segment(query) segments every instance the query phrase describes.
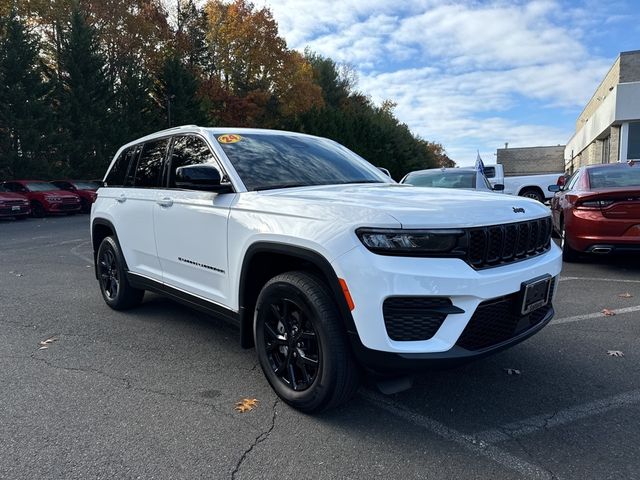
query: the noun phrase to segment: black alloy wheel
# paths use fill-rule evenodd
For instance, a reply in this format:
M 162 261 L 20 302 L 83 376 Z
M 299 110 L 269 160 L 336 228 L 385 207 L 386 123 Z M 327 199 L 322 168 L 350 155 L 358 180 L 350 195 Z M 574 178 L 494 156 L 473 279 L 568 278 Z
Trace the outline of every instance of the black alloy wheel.
M 98 260 L 98 268 L 101 287 L 104 295 L 110 300 L 114 300 L 117 296 L 119 289 L 120 280 L 114 251 L 111 249 L 105 248 Z
M 129 284 L 127 277 L 125 261 L 118 243 L 113 237 L 108 236 L 104 238 L 100 244 L 96 257 L 96 269 L 101 292 L 104 300 L 107 305 L 116 310 L 122 310 L 131 308 L 141 303 L 144 295 L 145 291 L 140 289 L 134 288 Z
M 264 321 L 264 330 L 263 341 L 269 363 L 275 375 L 287 386 L 295 391 L 303 391 L 310 387 L 317 377 L 321 360 L 317 335 L 309 318 L 310 314 L 304 307 L 291 298 L 280 298 L 273 301 L 270 305 Z
M 257 299 L 254 321 L 254 340 L 260 364 L 265 376 L 278 396 L 291 406 L 307 413 L 317 412 L 346 402 L 358 389 L 360 370 L 353 358 L 342 319 L 334 297 L 326 283 L 312 272 L 292 271 L 275 276 L 264 285 Z

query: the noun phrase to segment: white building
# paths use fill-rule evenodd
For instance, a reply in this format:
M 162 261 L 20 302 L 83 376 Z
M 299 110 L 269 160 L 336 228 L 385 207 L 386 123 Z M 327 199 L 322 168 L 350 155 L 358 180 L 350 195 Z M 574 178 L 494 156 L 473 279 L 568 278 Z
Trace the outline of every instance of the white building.
M 572 173 L 578 166 L 599 163 L 625 162 L 632 159 L 640 161 L 640 50 L 620 53 L 618 57 L 584 109 L 577 120 L 575 133 L 566 145 L 564 154 L 566 171 Z

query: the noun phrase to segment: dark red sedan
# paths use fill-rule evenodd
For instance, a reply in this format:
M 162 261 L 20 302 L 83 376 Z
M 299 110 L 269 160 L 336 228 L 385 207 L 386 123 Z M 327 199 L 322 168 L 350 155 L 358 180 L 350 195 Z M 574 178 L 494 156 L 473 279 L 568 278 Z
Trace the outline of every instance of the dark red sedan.
M 30 205 L 28 200 L 25 196 L 15 193 L 10 192 L 1 185 L 0 186 L 0 217 L 13 217 L 17 220 L 26 219 L 30 214 Z
M 74 193 L 65 191 L 48 182 L 27 180 L 15 180 L 2 183 L 5 189 L 26 196 L 30 203 L 32 215 L 36 217 L 42 217 L 47 214 L 60 213 L 70 214 L 79 212 L 81 208 L 80 197 Z
M 581 253 L 603 254 L 633 252 L 640 252 L 640 163 L 627 163 L 592 165 L 581 167 L 569 178 L 564 187 L 552 185 L 548 190 L 557 192 L 551 201 L 551 206 L 554 228 L 561 238 L 563 251 L 563 259 L 567 261 L 575 261 Z
M 69 180 L 58 180 L 50 182 L 59 188 L 59 189 L 75 193 L 80 197 L 81 203 L 81 211 L 84 213 L 89 213 L 92 205 L 97 197 L 97 193 L 96 192 L 100 185 L 91 181 Z

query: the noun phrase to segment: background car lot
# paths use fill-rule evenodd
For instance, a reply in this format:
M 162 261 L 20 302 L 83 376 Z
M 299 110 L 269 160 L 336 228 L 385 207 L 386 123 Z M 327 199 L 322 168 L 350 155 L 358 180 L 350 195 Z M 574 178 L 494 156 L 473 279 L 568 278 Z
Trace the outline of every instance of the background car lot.
M 93 273 L 87 217 L 77 215 L 20 222 L 0 221 L 0 478 L 201 478 L 577 478 L 640 478 L 638 413 L 640 408 L 640 260 L 596 259 L 564 266 L 556 300 L 557 318 L 538 335 L 503 353 L 452 371 L 420 374 L 413 389 L 387 398 L 366 387 L 346 406 L 318 416 L 306 416 L 278 402 L 259 369 L 254 351 L 239 348 L 237 329 L 155 295 L 148 295 L 141 308 L 127 313 L 112 312 L 102 301 Z M 234 412 L 234 403 L 246 396 L 260 401 L 255 410 L 242 414 Z M 603 316 L 602 309 L 618 310 L 615 316 Z M 623 351 L 624 357 L 608 356 L 607 351 Z M 39 341 L 56 339 L 41 351 Z M 516 369 L 521 373 L 509 375 L 505 369 Z

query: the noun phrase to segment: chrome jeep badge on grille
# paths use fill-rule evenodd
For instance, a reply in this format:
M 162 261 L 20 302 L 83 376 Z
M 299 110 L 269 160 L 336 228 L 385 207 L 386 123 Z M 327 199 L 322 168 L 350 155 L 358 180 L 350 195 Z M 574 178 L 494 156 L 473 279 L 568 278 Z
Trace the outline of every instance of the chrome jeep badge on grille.
M 512 207 L 514 213 L 525 213 L 525 209 L 520 207 Z

